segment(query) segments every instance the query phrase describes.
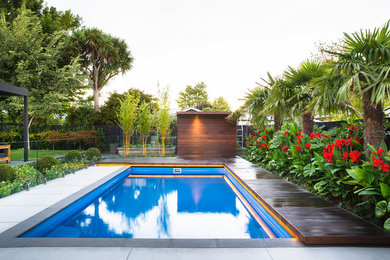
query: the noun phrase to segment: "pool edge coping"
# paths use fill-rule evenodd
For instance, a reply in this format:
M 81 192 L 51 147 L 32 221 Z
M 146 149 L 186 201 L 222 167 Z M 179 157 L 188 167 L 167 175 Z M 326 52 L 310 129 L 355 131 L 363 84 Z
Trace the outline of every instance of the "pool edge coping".
M 0 248 L 25 247 L 145 247 L 168 248 L 256 248 L 279 247 L 301 247 L 302 243 L 297 238 L 257 239 L 176 239 L 116 238 L 32 238 L 18 237 L 45 220 L 105 183 L 122 173 L 129 168 L 133 166 L 140 166 L 140 164 L 129 164 L 107 165 L 105 164 L 97 166 L 122 166 L 120 168 L 89 185 L 46 208 L 12 227 L 0 233 Z M 205 165 L 174 164 L 175 166 L 196 167 L 223 167 L 227 169 L 238 178 L 240 178 L 224 163 L 219 164 Z M 141 164 L 144 166 L 155 167 L 155 164 Z M 164 167 L 169 167 L 172 165 L 160 165 Z

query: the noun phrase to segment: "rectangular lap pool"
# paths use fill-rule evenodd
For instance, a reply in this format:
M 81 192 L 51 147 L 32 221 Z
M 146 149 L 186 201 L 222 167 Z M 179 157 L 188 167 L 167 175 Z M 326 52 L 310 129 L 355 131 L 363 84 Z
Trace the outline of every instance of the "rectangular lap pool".
M 20 237 L 57 237 L 80 238 L 293 238 L 291 234 L 256 200 L 237 178 L 224 168 L 220 167 L 197 168 L 183 167 L 131 167 L 60 211 L 25 233 Z

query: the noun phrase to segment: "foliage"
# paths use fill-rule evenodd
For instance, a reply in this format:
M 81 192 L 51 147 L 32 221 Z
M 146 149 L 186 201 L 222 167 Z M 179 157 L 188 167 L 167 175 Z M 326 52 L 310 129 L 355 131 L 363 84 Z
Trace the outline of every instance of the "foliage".
M 11 181 L 11 182 L 16 178 L 16 174 L 13 168 L 10 166 L 6 164 L 0 164 L 0 182 L 5 181 Z
M 128 156 L 128 150 L 130 146 L 131 137 L 133 133 L 133 126 L 137 113 L 137 107 L 139 102 L 139 98 L 135 97 L 128 93 L 127 93 L 121 101 L 120 99 L 120 108 L 119 112 L 117 112 L 118 121 L 118 125 L 122 128 L 123 132 L 123 136 L 125 151 L 125 156 Z
M 38 159 L 35 163 L 36 168 L 41 172 L 44 174 L 53 167 L 53 166 L 58 164 L 58 161 L 52 156 L 47 155 L 49 156 L 44 156 Z
M 170 133 L 169 129 L 170 125 L 170 120 L 171 118 L 169 114 L 169 87 L 167 87 L 162 89 L 158 89 L 158 110 L 156 114 L 156 125 L 158 140 L 162 139 L 161 140 L 161 151 L 159 145 L 160 154 L 165 157 L 165 152 L 166 138 Z M 159 144 L 160 146 L 160 142 L 159 140 Z
M 11 129 L 8 131 L 0 131 L 0 142 L 5 142 L 9 143 L 21 141 L 23 137 L 21 133 L 14 131 L 16 130 Z
M 72 106 L 67 109 L 66 114 L 65 124 L 68 125 L 72 126 L 77 125 L 92 125 L 96 122 L 94 122 L 94 118 L 96 114 L 92 106 L 88 104 L 82 104 L 84 103 L 79 101 L 80 105 L 76 106 Z
M 193 87 L 189 85 L 187 86 L 186 87 L 184 91 L 180 91 L 179 94 L 179 98 L 176 100 L 180 109 L 183 110 L 190 107 L 197 107 L 203 104 L 209 103 L 208 102 L 208 95 L 206 89 L 207 85 L 203 82 L 200 82 Z
M 118 121 L 117 112 L 120 108 L 120 100 L 123 100 L 127 94 L 129 94 L 136 98 L 140 99 L 139 100 L 138 106 L 144 102 L 148 104 L 152 112 L 157 109 L 157 105 L 156 98 L 149 94 L 147 94 L 141 90 L 133 88 L 125 92 L 126 93 L 120 94 L 115 92 L 111 93 L 103 106 L 101 107 L 99 112 L 95 114 L 93 119 L 93 123 L 97 125 L 116 125 Z
M 82 159 L 82 155 L 79 151 L 75 150 L 74 150 L 67 152 L 64 157 L 65 162 L 81 161 L 80 160 Z
M 382 28 L 378 28 L 357 32 L 350 34 L 344 33 L 344 37 L 342 40 L 341 50 L 335 52 L 331 50 L 327 51 L 337 57 L 337 61 L 331 65 L 330 73 L 326 76 L 319 79 L 318 90 L 323 97 L 322 102 L 316 100 L 316 104 L 337 102 L 338 103 L 348 102 L 351 98 L 351 94 L 359 93 L 362 100 L 363 116 L 365 124 L 365 130 L 364 134 L 365 144 L 370 144 L 378 148 L 385 135 L 383 121 L 383 103 L 389 99 L 390 87 L 388 83 L 389 78 L 390 54 L 390 32 L 389 21 Z M 365 151 L 367 156 L 369 152 L 367 145 Z
M 147 144 L 147 139 L 150 134 L 153 121 L 152 114 L 150 110 L 149 105 L 144 101 L 143 101 L 139 108 L 140 112 L 139 111 L 138 122 L 138 128 L 139 128 L 142 139 L 143 155 L 146 156 L 146 152 L 147 152 L 146 148 Z
M 36 134 L 36 135 L 41 137 L 42 140 L 47 140 L 52 146 L 53 151 L 56 144 L 61 146 L 63 145 L 67 146 L 68 145 L 79 146 L 79 150 L 80 149 L 90 146 L 92 144 L 99 144 L 101 140 L 101 134 L 96 130 L 80 130 L 76 131 L 62 132 L 54 130 L 51 130 L 43 132 Z
M 95 148 L 89 148 L 85 153 L 84 157 L 89 161 L 95 160 L 99 160 L 101 157 L 101 153 L 99 149 Z
M 16 18 L 19 13 L 19 9 L 22 8 L 30 9 L 35 15 L 39 17 L 43 28 L 43 33 L 50 34 L 62 30 L 67 30 L 74 29 L 80 26 L 81 22 L 81 18 L 77 15 L 72 14 L 70 10 L 62 11 L 58 11 L 55 7 L 51 7 L 45 6 L 43 0 L 27 0 L 23 1 L 19 0 L 4 0 L 0 2 L 0 10 L 5 16 L 5 20 L 12 22 Z
M 385 144 L 379 149 L 370 146 L 371 153 L 369 158 L 365 158 L 363 151 L 363 130 L 361 125 L 345 125 L 340 128 L 334 128 L 330 131 L 316 131 L 308 135 L 303 135 L 297 123 L 284 124 L 282 130 L 273 133 L 271 128 L 264 128 L 248 137 L 247 142 L 248 159 L 259 164 L 280 175 L 323 197 L 342 204 L 364 217 L 376 223 L 381 223 L 387 230 L 390 216 L 387 211 L 390 198 L 390 178 L 388 174 L 390 167 L 390 157 Z M 375 214 L 377 220 L 373 219 Z
M 221 97 L 217 97 L 212 103 L 212 104 L 215 108 L 215 111 L 227 112 L 231 112 L 231 108 L 230 106 L 224 97 L 220 96 Z
M 43 174 L 35 168 L 28 164 L 21 166 L 14 166 L 13 169 L 16 174 L 16 178 L 12 181 L 9 180 L 4 182 L 0 182 L 0 198 L 20 191 L 24 189 L 28 190 L 32 187 L 44 183 L 46 180 L 46 178 L 50 180 L 59 177 L 63 177 L 67 174 L 73 173 L 78 170 L 84 167 L 83 160 L 78 160 L 80 161 L 75 161 L 71 164 L 65 163 L 61 163 L 57 165 L 53 166 Z
M 84 28 L 73 32 L 74 33 L 67 39 L 66 46 L 66 53 L 70 55 L 70 57 L 81 57 L 80 64 L 85 74 L 92 84 L 92 89 L 94 93 L 94 110 L 99 112 L 99 94 L 103 87 L 107 85 L 112 78 L 131 69 L 133 60 L 131 54 L 125 41 L 105 33 L 99 29 L 95 28 Z
M 84 88 L 83 82 L 85 78 L 80 71 L 80 67 L 76 59 L 71 59 L 65 62 L 62 54 L 63 46 L 63 40 L 66 35 L 62 32 L 58 32 L 51 35 L 43 35 L 42 28 L 39 18 L 32 14 L 29 10 L 21 9 L 18 15 L 12 23 L 8 23 L 3 19 L 0 25 L 0 52 L 6 55 L 0 55 L 0 80 L 9 84 L 29 89 L 29 114 L 30 124 L 33 120 L 37 123 L 46 123 L 63 112 L 78 95 L 83 94 Z M 19 123 L 23 121 L 23 98 L 17 97 L 9 97 L 0 102 L 1 108 L 7 112 L 9 120 L 13 123 Z
M 258 86 L 254 89 L 249 91 L 246 96 L 243 108 L 251 115 L 251 123 L 257 127 L 264 125 L 264 123 L 268 122 L 268 117 L 273 115 L 274 126 L 276 130 L 279 130 L 282 124 L 283 120 L 291 115 L 291 108 L 293 105 L 290 100 L 294 92 L 292 88 L 286 84 L 285 80 L 281 78 L 272 77 L 271 73 L 267 73 L 268 79 L 262 79 L 263 83 L 256 83 Z

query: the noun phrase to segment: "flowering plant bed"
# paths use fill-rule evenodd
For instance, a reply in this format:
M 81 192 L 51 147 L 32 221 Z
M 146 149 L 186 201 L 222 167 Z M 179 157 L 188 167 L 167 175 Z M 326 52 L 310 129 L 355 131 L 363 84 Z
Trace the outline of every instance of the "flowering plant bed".
M 329 131 L 322 131 L 318 129 L 309 135 L 303 135 L 298 124 L 288 124 L 274 134 L 272 128 L 264 128 L 253 134 L 247 138 L 247 145 L 248 159 L 261 165 L 271 171 L 285 177 L 306 189 L 327 199 L 337 203 L 359 215 L 379 225 L 390 231 L 390 183 L 389 170 L 390 158 L 384 142 L 379 150 L 369 145 L 371 152 L 370 156 L 365 156 L 362 135 L 362 127 L 351 125 L 333 129 Z

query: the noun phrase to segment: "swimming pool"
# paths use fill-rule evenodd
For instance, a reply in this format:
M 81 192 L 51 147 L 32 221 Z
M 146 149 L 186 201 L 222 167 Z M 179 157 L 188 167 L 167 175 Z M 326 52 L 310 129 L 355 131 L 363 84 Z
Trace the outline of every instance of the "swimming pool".
M 245 188 L 236 177 L 223 167 L 131 167 L 46 220 L 22 235 L 21 237 L 125 238 L 291 238 L 292 236 Z

